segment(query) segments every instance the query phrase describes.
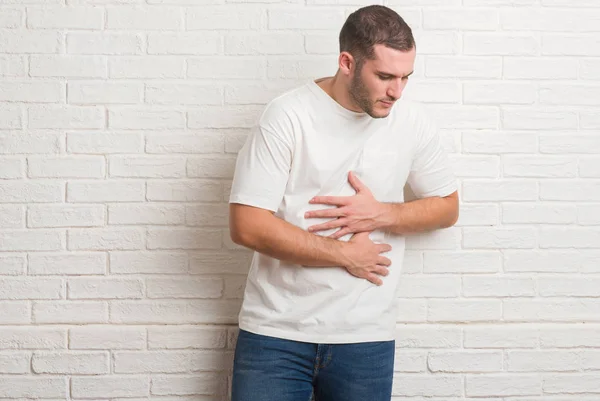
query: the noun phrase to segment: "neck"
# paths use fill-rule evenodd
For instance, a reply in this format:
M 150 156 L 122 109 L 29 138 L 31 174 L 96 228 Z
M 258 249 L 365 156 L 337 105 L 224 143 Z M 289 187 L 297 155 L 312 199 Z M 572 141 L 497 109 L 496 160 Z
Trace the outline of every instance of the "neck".
M 338 103 L 343 107 L 351 111 L 359 113 L 365 112 L 357 106 L 352 100 L 346 84 L 340 76 L 338 71 L 335 76 L 326 78 L 318 82 L 318 85 L 331 97 Z

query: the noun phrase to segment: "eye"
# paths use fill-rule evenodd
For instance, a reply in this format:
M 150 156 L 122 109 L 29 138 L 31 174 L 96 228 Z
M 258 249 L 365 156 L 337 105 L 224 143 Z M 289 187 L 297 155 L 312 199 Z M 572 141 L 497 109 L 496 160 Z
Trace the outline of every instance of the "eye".
M 389 80 L 392 78 L 389 76 L 379 75 L 379 78 L 382 80 Z

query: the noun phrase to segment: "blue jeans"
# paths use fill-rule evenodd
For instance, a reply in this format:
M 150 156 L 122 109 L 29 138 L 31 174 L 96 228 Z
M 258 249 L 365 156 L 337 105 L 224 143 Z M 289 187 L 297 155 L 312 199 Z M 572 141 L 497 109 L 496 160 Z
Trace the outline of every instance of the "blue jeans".
M 231 401 L 331 401 L 390 401 L 392 388 L 395 341 L 372 342 L 345 344 L 319 344 L 293 341 L 251 333 L 244 330 L 240 330 L 235 350 Z

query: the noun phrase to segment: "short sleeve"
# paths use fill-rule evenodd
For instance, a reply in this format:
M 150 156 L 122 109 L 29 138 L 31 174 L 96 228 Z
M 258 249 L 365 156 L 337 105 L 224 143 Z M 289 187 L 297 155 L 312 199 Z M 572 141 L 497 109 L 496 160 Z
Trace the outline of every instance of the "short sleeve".
M 437 196 L 442 197 L 450 195 L 458 189 L 457 181 L 449 161 L 445 150 L 442 145 L 437 128 L 433 122 L 426 117 L 422 117 L 418 125 L 418 131 L 411 169 L 407 181 L 413 192 L 418 198 L 431 197 Z
M 264 127 L 258 126 L 250 134 L 238 154 L 230 196 L 229 203 L 238 203 L 261 208 L 276 212 L 280 206 L 288 181 L 292 157 L 291 145 L 275 134 Z

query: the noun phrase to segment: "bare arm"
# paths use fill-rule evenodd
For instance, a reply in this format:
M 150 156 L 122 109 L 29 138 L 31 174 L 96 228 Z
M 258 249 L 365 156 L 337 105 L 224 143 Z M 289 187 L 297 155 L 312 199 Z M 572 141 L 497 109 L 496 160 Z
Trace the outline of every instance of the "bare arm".
M 456 223 L 459 214 L 458 195 L 456 191 L 447 197 L 430 197 L 416 200 L 404 203 L 381 203 L 381 217 L 379 222 L 380 228 L 390 232 L 402 235 L 450 227 Z
M 230 208 L 230 226 L 231 238 L 235 243 L 275 258 L 281 260 L 306 266 L 322 267 L 327 266 L 343 266 L 345 262 L 343 255 L 343 242 L 309 233 L 275 216 L 271 211 L 246 205 L 231 203 Z

